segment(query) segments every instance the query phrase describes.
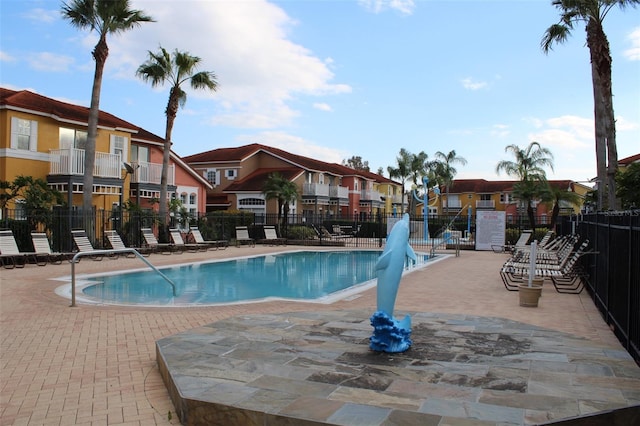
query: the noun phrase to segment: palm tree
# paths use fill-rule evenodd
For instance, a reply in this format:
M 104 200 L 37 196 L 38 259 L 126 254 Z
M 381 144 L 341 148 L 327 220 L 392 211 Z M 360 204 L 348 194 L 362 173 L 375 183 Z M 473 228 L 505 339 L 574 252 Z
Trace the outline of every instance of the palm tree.
M 283 223 L 286 224 L 288 219 L 289 203 L 296 201 L 298 197 L 298 186 L 293 182 L 287 179 L 277 172 L 275 173 L 271 173 L 266 180 L 262 191 L 267 200 L 273 199 L 277 199 L 278 205 L 278 224 L 281 224 L 281 218 L 283 217 Z M 282 215 L 284 212 L 284 217 Z
M 160 46 L 158 53 L 148 52 L 149 59 L 139 67 L 136 74 L 145 81 L 151 81 L 152 88 L 167 83 L 171 85 L 166 111 L 166 125 L 161 178 L 161 186 L 159 212 L 161 223 L 165 225 L 167 212 L 167 192 L 169 161 L 172 142 L 171 138 L 173 126 L 179 108 L 185 105 L 187 98 L 187 94 L 180 86 L 188 80 L 193 90 L 204 89 L 216 91 L 218 86 L 214 72 L 203 71 L 195 72 L 201 58 L 176 50 L 171 54 Z M 160 228 L 164 231 L 164 226 Z
M 92 209 L 93 181 L 93 172 L 95 161 L 95 155 L 100 98 L 104 67 L 109 53 L 107 42 L 107 35 L 121 33 L 139 25 L 143 22 L 153 22 L 152 18 L 146 15 L 142 11 L 130 9 L 130 0 L 72 0 L 71 2 L 62 4 L 62 17 L 69 20 L 72 26 L 97 32 L 99 39 L 92 52 L 95 63 L 95 68 L 88 121 L 88 132 L 85 150 L 83 188 L 83 209 L 87 216 Z
M 515 157 L 515 161 L 501 160 L 496 167 L 496 172 L 499 174 L 502 170 L 508 175 L 519 180 L 514 186 L 513 190 L 514 196 L 527 206 L 527 213 L 533 230 L 535 231 L 535 216 L 533 210 L 532 200 L 540 198 L 546 185 L 546 174 L 543 168 L 546 166 L 553 170 L 553 155 L 548 149 L 541 147 L 538 142 L 531 142 L 524 150 L 515 145 L 509 145 L 505 148 L 505 152 L 510 152 Z
M 404 148 L 401 148 L 398 157 L 396 157 L 396 167 L 388 166 L 387 171 L 391 179 L 396 178 L 401 180 L 402 189 L 402 193 L 401 210 L 404 214 L 405 184 L 407 179 L 411 173 L 411 166 L 412 154 Z
M 587 44 L 590 52 L 594 103 L 595 140 L 598 186 L 598 209 L 602 210 L 604 206 L 604 191 L 608 193 L 608 207 L 612 209 L 617 208 L 617 200 L 615 190 L 615 177 L 618 167 L 615 122 L 613 107 L 611 66 L 612 61 L 608 39 L 603 28 L 603 22 L 607 14 L 615 5 L 623 9 L 628 6 L 634 7 L 639 4 L 640 0 L 553 0 L 552 5 L 559 9 L 561 14 L 559 23 L 550 26 L 546 31 L 540 44 L 545 54 L 551 50 L 554 43 L 561 43 L 566 41 L 575 25 L 581 22 L 586 22 Z
M 458 163 L 462 165 L 466 165 L 468 161 L 464 158 L 456 155 L 456 150 L 451 150 L 447 155 L 439 151 L 435 153 L 434 157 L 437 159 L 434 161 L 440 165 L 435 167 L 445 186 L 446 197 L 445 214 L 448 214 L 449 198 L 449 190 L 457 171 L 452 165 Z
M 550 225 L 550 229 L 554 230 L 560 211 L 561 204 L 569 204 L 577 206 L 580 206 L 583 200 L 581 196 L 574 192 L 560 186 L 549 183 L 547 188 L 543 192 L 542 200 L 553 205 Z

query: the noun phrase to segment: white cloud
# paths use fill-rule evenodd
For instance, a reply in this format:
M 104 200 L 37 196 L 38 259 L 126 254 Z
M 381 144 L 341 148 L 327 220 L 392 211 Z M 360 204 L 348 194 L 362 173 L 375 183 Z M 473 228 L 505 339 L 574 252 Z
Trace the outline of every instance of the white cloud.
M 632 61 L 636 61 L 640 60 L 640 27 L 636 27 L 627 37 L 627 39 L 630 40 L 632 47 L 628 49 L 623 52 L 623 56 Z
M 326 103 L 314 103 L 313 106 L 316 109 L 324 111 L 331 112 L 332 110 L 331 106 Z
M 5 62 L 13 62 L 17 59 L 4 51 L 0 51 L 0 61 Z
M 508 125 L 498 124 L 494 125 L 493 125 L 490 133 L 491 137 L 504 138 L 510 135 L 510 130 Z
M 351 157 L 348 152 L 317 145 L 312 142 L 300 137 L 277 131 L 266 131 L 253 135 L 246 135 L 237 137 L 236 141 L 240 143 L 258 143 L 277 148 L 296 154 L 330 163 L 341 163 L 343 159 Z
M 42 71 L 59 72 L 64 72 L 68 71 L 74 62 L 74 58 L 69 56 L 51 53 L 49 52 L 40 52 L 29 55 L 27 59 L 31 68 Z
M 215 92 L 198 91 L 192 93 L 187 85 L 189 99 L 212 99 L 220 109 L 208 120 L 212 124 L 246 128 L 272 128 L 288 124 L 300 114 L 291 105 L 302 96 L 320 97 L 351 92 L 351 86 L 334 82 L 334 75 L 329 67 L 334 61 L 330 59 L 321 59 L 304 46 L 291 41 L 289 33 L 299 24 L 279 7 L 264 0 L 229 2 L 207 1 L 198 3 L 198 13 L 178 2 L 141 0 L 133 0 L 132 7 L 146 11 L 156 22 L 143 24 L 134 30 L 109 39 L 110 55 L 106 65 L 109 72 L 121 78 L 135 79 L 135 70 L 147 59 L 149 50 L 156 51 L 159 45 L 170 51 L 176 50 L 185 51 L 202 59 L 199 70 L 214 71 L 220 88 Z M 160 22 L 188 22 L 188 25 L 167 25 Z M 94 45 L 87 37 L 84 44 Z
M 479 81 L 475 81 L 471 78 L 465 78 L 461 80 L 461 82 L 464 88 L 470 90 L 479 90 L 488 87 L 488 83 L 486 82 Z
M 411 15 L 415 7 L 415 3 L 414 0 L 358 0 L 359 4 L 366 9 L 376 14 L 381 13 L 389 9 L 395 10 L 405 15 Z
M 59 9 L 49 9 L 49 10 L 38 8 L 34 8 L 22 15 L 28 19 L 33 21 L 47 23 L 51 23 L 55 21 L 61 17 L 61 13 Z

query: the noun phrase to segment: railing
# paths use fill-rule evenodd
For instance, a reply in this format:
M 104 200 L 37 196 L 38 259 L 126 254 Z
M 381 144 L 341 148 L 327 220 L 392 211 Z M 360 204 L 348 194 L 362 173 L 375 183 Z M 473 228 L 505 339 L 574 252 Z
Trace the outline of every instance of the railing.
M 134 170 L 131 180 L 132 183 L 144 183 L 161 184 L 162 164 L 139 161 L 140 162 L 132 162 L 132 167 Z M 175 179 L 175 165 L 169 165 L 167 180 L 167 185 L 174 185 Z
M 361 190 L 360 200 L 367 200 L 380 201 L 381 199 L 381 193 L 377 191 L 371 190 Z
M 50 151 L 50 175 L 85 175 L 84 165 L 85 155 L 85 150 L 73 148 L 57 149 Z M 95 176 L 121 179 L 121 159 L 120 155 L 100 152 L 96 152 L 93 174 Z
M 329 197 L 329 190 L 330 186 L 326 184 L 312 183 L 305 183 L 303 186 L 303 195 L 320 196 L 324 196 Z
M 462 208 L 462 204 L 461 200 L 452 199 L 450 200 L 445 200 L 447 199 L 443 200 L 443 208 L 456 209 L 460 209 Z
M 176 285 L 166 275 L 161 272 L 141 255 L 137 250 L 130 248 L 123 249 L 96 250 L 77 252 L 71 260 L 71 303 L 70 307 L 76 307 L 76 290 L 75 269 L 75 265 L 80 257 L 102 255 L 133 253 L 148 266 L 168 282 L 172 287 L 174 296 L 176 296 Z
M 493 200 L 477 200 L 476 203 L 476 208 L 495 208 L 495 201 Z
M 348 199 L 349 195 L 349 188 L 340 186 L 332 185 L 329 188 L 329 194 L 331 198 L 337 198 Z

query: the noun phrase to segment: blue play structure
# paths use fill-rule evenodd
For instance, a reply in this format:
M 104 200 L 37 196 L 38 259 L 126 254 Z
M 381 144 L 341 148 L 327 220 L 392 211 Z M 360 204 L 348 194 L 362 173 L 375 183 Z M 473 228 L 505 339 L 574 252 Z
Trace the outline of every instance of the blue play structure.
M 396 223 L 388 236 L 385 248 L 376 265 L 377 275 L 377 310 L 370 318 L 374 331 L 370 339 L 370 349 L 377 351 L 395 353 L 407 351 L 412 343 L 410 338 L 411 330 L 411 318 L 407 314 L 402 321 L 393 318 L 393 312 L 396 298 L 406 259 L 408 257 L 416 261 L 416 254 L 408 242 L 409 236 L 409 226 L 410 220 L 409 215 L 405 213 L 402 220 Z

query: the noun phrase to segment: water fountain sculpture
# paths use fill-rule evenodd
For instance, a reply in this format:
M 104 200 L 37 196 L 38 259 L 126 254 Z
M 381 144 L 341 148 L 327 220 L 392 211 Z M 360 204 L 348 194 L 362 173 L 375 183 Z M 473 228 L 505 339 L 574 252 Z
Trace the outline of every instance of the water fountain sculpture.
M 394 353 L 407 351 L 412 343 L 410 338 L 411 332 L 411 319 L 408 314 L 401 322 L 393 317 L 393 312 L 396 298 L 406 259 L 408 257 L 415 261 L 417 256 L 408 241 L 410 220 L 409 215 L 405 213 L 402 219 L 394 225 L 389 235 L 383 252 L 378 260 L 376 267 L 377 273 L 377 310 L 370 318 L 374 331 L 370 339 L 370 348 L 375 351 Z

